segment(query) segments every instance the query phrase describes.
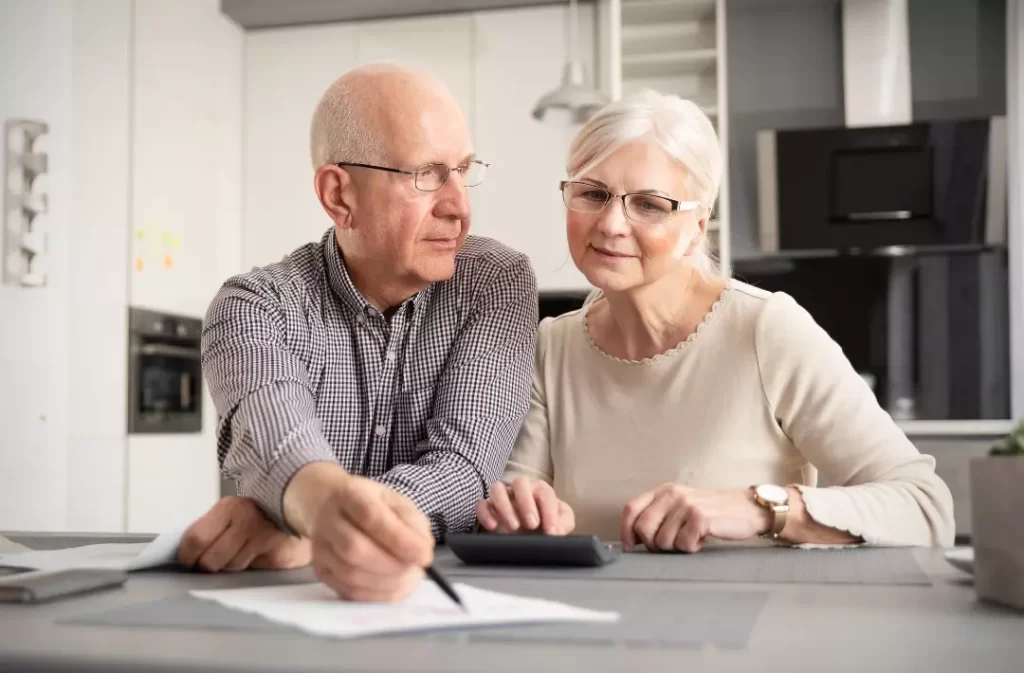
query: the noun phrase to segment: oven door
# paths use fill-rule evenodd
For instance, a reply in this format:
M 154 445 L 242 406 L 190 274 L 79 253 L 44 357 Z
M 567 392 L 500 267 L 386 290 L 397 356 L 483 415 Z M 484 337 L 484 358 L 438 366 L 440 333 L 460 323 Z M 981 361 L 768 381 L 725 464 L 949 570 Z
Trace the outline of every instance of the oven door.
M 129 398 L 129 433 L 167 433 L 200 432 L 202 428 L 202 407 L 200 351 L 197 347 L 133 338 Z

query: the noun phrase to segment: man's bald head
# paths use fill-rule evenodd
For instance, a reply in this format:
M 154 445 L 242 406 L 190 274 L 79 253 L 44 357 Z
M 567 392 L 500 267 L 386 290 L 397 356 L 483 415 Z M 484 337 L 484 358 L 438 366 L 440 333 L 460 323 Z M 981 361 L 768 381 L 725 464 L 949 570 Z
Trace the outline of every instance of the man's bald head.
M 461 115 L 458 105 L 447 86 L 432 76 L 390 64 L 376 64 L 356 68 L 339 77 L 324 93 L 314 113 L 311 126 L 311 157 L 314 170 L 324 165 L 345 161 L 350 162 L 385 164 L 394 159 L 392 139 L 404 137 L 403 131 L 418 120 L 418 111 L 429 105 L 440 105 L 453 108 L 455 114 Z

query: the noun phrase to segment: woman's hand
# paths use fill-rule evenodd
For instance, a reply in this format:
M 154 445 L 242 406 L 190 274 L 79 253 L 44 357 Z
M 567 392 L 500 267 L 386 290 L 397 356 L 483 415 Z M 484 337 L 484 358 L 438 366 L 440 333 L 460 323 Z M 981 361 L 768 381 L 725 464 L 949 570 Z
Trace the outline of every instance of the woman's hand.
M 569 505 L 558 499 L 552 487 L 544 480 L 533 480 L 520 476 L 515 479 L 510 486 L 500 482 L 492 484 L 489 499 L 478 501 L 476 508 L 477 520 L 486 531 L 503 533 L 539 530 L 548 535 L 566 535 L 575 528 L 574 514 Z
M 650 550 L 672 550 L 695 552 L 701 549 L 707 536 L 734 541 L 751 539 L 771 528 L 771 512 L 755 503 L 749 490 L 720 490 L 696 489 L 669 483 L 635 497 L 625 506 L 621 524 L 621 540 L 626 551 L 632 551 L 638 539 Z

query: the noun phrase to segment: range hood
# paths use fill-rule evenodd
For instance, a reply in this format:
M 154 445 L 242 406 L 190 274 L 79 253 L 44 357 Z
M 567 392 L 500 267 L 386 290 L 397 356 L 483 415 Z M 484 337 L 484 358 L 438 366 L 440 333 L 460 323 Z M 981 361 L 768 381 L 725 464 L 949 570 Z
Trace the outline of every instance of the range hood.
M 883 126 L 908 124 L 912 122 L 911 79 L 908 16 L 908 0 L 842 0 L 843 83 L 844 89 L 845 123 L 847 127 Z

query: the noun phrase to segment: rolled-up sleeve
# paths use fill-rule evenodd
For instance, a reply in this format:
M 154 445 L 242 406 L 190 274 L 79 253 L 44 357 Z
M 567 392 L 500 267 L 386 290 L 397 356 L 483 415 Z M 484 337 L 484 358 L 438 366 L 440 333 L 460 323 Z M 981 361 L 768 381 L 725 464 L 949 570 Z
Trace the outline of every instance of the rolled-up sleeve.
M 202 339 L 202 364 L 204 376 L 220 418 L 218 428 L 218 459 L 224 473 L 239 482 L 242 494 L 252 498 L 280 525 L 285 526 L 282 501 L 285 489 L 296 472 L 312 462 L 325 461 L 335 462 L 329 443 L 323 434 L 307 369 L 286 346 L 286 325 L 280 297 L 271 281 L 255 273 L 229 278 L 208 308 Z
M 433 410 L 426 424 L 426 436 L 418 445 L 414 462 L 395 466 L 377 479 L 407 496 L 429 517 L 435 537 L 442 540 L 445 534 L 471 529 L 475 521 L 475 502 L 486 495 L 488 485 L 500 479 L 530 402 L 531 379 L 538 318 L 536 279 L 527 259 L 522 257 L 493 277 L 479 293 L 470 316 L 450 352 L 434 396 Z

